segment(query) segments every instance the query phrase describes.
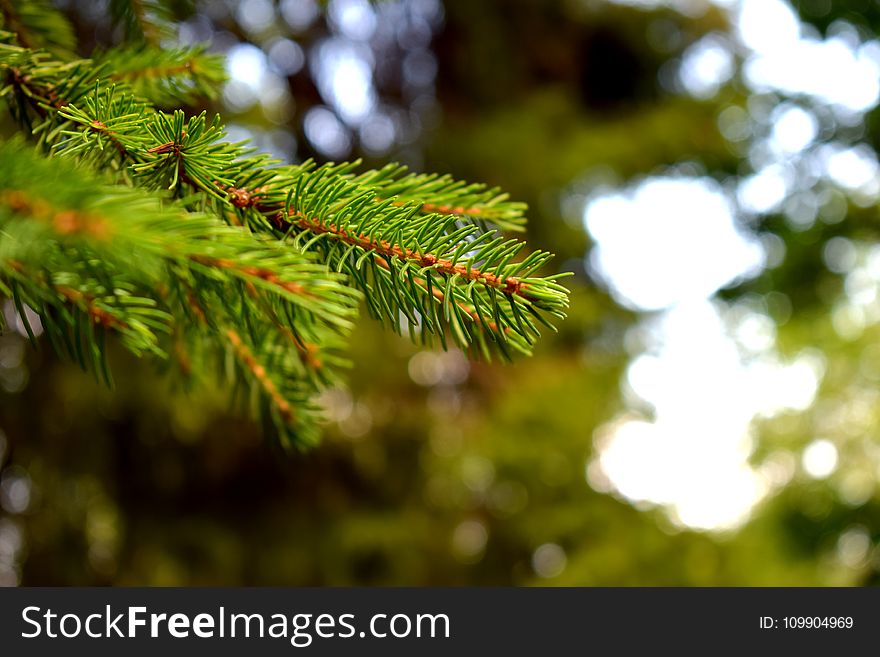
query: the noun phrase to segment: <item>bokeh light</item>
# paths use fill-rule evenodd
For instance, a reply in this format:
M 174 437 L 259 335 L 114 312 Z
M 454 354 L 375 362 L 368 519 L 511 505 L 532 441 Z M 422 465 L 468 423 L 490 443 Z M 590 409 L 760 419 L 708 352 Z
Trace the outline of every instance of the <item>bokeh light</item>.
M 744 104 L 721 105 L 718 128 L 733 147 L 743 149 L 751 166 L 737 178 L 651 176 L 621 189 L 597 188 L 585 203 L 584 220 L 594 244 L 589 256 L 590 272 L 611 290 L 618 302 L 641 311 L 662 311 L 659 316 L 646 316 L 627 342 L 633 355 L 621 388 L 628 410 L 595 433 L 597 455 L 587 468 L 588 480 L 598 490 L 614 492 L 638 504 L 662 505 L 680 525 L 710 530 L 741 526 L 761 499 L 791 479 L 790 468 L 764 467 L 754 459 L 756 425 L 770 418 L 808 411 L 814 403 L 825 372 L 826 358 L 815 349 L 784 358 L 777 351 L 776 322 L 765 300 L 738 306 L 712 299 L 721 289 L 739 284 L 785 262 L 785 245 L 773 233 L 757 233 L 755 217 L 782 213 L 792 230 L 805 231 L 820 218 L 830 224 L 842 220 L 841 193 L 860 206 L 877 202 L 880 180 L 876 153 L 866 144 L 833 138 L 877 105 L 880 94 L 880 44 L 844 22 L 835 23 L 824 37 L 803 22 L 785 0 L 744 0 L 718 4 L 730 14 L 731 32 L 709 34 L 684 50 L 678 70 L 680 92 L 701 99 L 713 98 L 724 84 L 743 82 L 750 94 Z M 831 313 L 833 329 L 845 340 L 854 340 L 879 319 L 875 310 L 878 290 L 868 254 L 845 238 L 832 237 L 822 251 L 828 269 L 845 276 L 845 294 Z M 812 441 L 803 452 L 802 465 L 809 477 L 827 478 L 838 468 L 839 454 L 833 442 L 823 438 Z M 664 3 L 686 14 L 694 14 L 698 3 Z M 646 8 L 660 3 L 625 2 Z

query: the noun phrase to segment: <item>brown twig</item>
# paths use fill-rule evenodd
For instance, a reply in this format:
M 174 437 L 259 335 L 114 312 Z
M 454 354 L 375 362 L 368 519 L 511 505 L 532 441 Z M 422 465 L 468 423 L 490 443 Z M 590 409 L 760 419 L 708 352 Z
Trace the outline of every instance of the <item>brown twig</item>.
M 70 103 L 60 98 L 51 86 L 37 87 L 31 84 L 32 78 L 27 75 L 22 75 L 18 68 L 10 67 L 9 72 L 10 81 L 16 86 L 28 89 L 32 92 L 25 94 L 30 104 L 41 118 L 45 118 L 47 114 L 45 107 L 40 103 L 38 97 L 42 96 L 50 107 L 56 110 L 61 110 Z M 104 123 L 98 120 L 93 120 L 86 127 L 89 131 L 105 136 L 123 157 L 128 157 L 129 153 L 116 136 Z
M 318 370 L 322 368 L 322 363 L 320 359 L 317 355 L 319 351 L 318 345 L 304 340 L 292 330 L 281 322 L 274 311 L 265 301 L 260 295 L 257 289 L 251 282 L 246 282 L 246 288 L 250 296 L 255 299 L 277 330 L 291 342 L 292 342 L 302 363 L 311 369 Z
M 507 294 L 529 297 L 522 292 L 526 285 L 515 277 L 503 277 L 458 263 L 454 264 L 450 260 L 427 253 L 423 254 L 397 245 L 391 244 L 384 240 L 376 240 L 364 234 L 355 234 L 342 227 L 332 223 L 323 223 L 319 219 L 305 217 L 292 209 L 287 217 L 282 217 L 286 222 L 289 218 L 294 225 L 312 232 L 329 234 L 343 242 L 356 245 L 366 250 L 373 251 L 385 257 L 391 257 L 406 261 L 414 261 L 422 267 L 429 267 L 439 272 L 450 275 L 458 275 L 463 279 L 469 281 L 478 280 L 486 285 L 497 288 Z
M 477 207 L 470 207 L 446 205 L 440 205 L 429 203 L 422 203 L 419 209 L 423 212 L 430 213 L 448 214 L 475 219 L 487 219 L 491 220 L 492 217 L 486 213 L 485 208 Z M 409 201 L 395 201 L 391 204 L 397 207 L 402 207 L 409 204 Z M 376 197 L 377 201 L 387 200 L 382 197 Z
M 111 143 L 120 155 L 125 158 L 129 156 L 129 152 L 122 144 L 111 130 L 102 122 L 98 120 L 93 120 L 87 127 L 93 132 L 105 136 Z
M 482 324 L 494 332 L 499 333 L 499 328 L 495 321 L 485 322 L 475 308 L 455 299 L 454 303 L 476 323 Z M 431 286 L 431 292 L 433 297 L 442 304 L 445 300 L 446 296 L 444 292 L 437 287 Z M 377 264 L 385 270 L 390 271 L 390 266 L 386 260 L 378 255 L 375 260 Z M 415 283 L 427 291 L 428 287 L 426 281 L 418 277 L 412 277 Z M 502 326 L 501 332 L 508 334 L 511 328 Z
M 251 373 L 275 405 L 285 422 L 291 423 L 295 417 L 293 408 L 287 400 L 282 396 L 274 382 L 269 376 L 264 366 L 260 364 L 251 350 L 234 330 L 227 328 L 224 333 L 239 360 Z
M 97 239 L 105 240 L 111 236 L 110 222 L 104 217 L 95 213 L 69 209 L 58 210 L 42 199 L 31 199 L 26 192 L 19 190 L 5 190 L 0 193 L 0 203 L 8 207 L 16 213 L 28 215 L 36 219 L 47 221 L 59 235 L 79 234 L 87 234 Z
M 313 296 L 301 284 L 282 280 L 276 272 L 265 268 L 241 265 L 233 260 L 222 258 L 215 258 L 207 256 L 191 255 L 188 259 L 208 267 L 232 270 L 253 278 L 259 279 L 293 294 L 309 297 Z
M 39 281 L 42 285 L 48 285 L 68 302 L 84 311 L 90 318 L 93 324 L 100 325 L 107 329 L 125 330 L 129 328 L 128 324 L 108 310 L 100 307 L 95 297 L 68 286 L 54 286 L 47 282 L 43 274 L 33 274 L 20 262 L 16 260 L 7 260 L 6 265 L 20 276 Z
M 98 306 L 95 298 L 85 294 L 76 289 L 65 286 L 56 286 L 54 289 L 66 299 L 70 302 L 84 309 L 90 317 L 93 324 L 98 324 L 107 329 L 111 329 L 124 330 L 128 328 L 128 324 L 114 315 L 110 312 Z
M 183 154 L 184 150 L 179 141 L 169 141 L 146 150 L 146 152 L 152 154 L 170 154 L 177 160 L 178 174 L 178 179 L 183 182 L 189 185 L 198 191 L 203 191 L 201 187 L 186 173 Z M 180 139 L 185 139 L 187 135 L 186 131 L 182 129 Z
M 242 188 L 217 186 L 228 194 L 233 205 L 239 208 L 253 208 L 264 214 L 269 214 L 274 224 L 281 230 L 293 226 L 319 234 L 326 234 L 346 243 L 356 245 L 384 257 L 416 262 L 422 267 L 429 267 L 443 274 L 458 275 L 463 279 L 469 281 L 478 280 L 484 284 L 498 289 L 506 294 L 515 295 L 532 300 L 525 291 L 528 286 L 515 277 L 503 277 L 471 267 L 429 254 L 418 253 L 410 249 L 391 244 L 383 240 L 376 240 L 364 234 L 356 234 L 332 223 L 325 223 L 316 218 L 308 218 L 292 207 L 287 213 L 270 204 L 263 204 L 258 193 Z

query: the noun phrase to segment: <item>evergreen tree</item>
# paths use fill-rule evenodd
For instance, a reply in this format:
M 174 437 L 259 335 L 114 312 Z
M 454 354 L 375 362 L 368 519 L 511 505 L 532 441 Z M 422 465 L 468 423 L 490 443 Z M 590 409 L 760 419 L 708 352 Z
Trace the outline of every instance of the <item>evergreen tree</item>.
M 338 382 L 347 340 L 362 301 L 370 315 L 425 345 L 457 346 L 482 359 L 529 353 L 541 327 L 564 316 L 568 291 L 556 281 L 564 275 L 539 276 L 538 272 L 552 257 L 502 233 L 523 231 L 525 208 L 498 190 L 433 174 L 415 174 L 396 164 L 360 173 L 359 163 L 283 165 L 227 139 L 219 117 L 191 116 L 174 107 L 192 106 L 212 95 L 224 76 L 223 61 L 204 47 L 171 47 L 167 8 L 157 2 L 113 0 L 112 13 L 126 44 L 83 59 L 76 56 L 75 34 L 64 16 L 43 0 L 0 3 L 4 31 L 0 35 L 0 91 L 19 129 L 0 148 L 0 294 L 12 299 L 29 334 L 26 307 L 37 313 L 51 346 L 111 383 L 104 342 L 112 335 L 134 354 L 166 359 L 186 380 L 197 381 L 216 372 L 244 392 L 249 404 L 286 446 L 312 445 L 318 437 L 314 397 L 324 386 Z

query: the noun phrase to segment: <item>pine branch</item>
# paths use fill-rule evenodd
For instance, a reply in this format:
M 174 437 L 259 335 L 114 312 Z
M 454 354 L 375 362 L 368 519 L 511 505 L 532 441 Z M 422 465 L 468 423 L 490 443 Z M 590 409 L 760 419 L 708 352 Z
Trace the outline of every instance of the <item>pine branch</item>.
M 132 170 L 141 176 L 148 187 L 176 190 L 181 195 L 187 193 L 192 188 L 213 195 L 217 198 L 225 198 L 219 186 L 233 183 L 227 173 L 239 151 L 230 145 L 219 141 L 223 134 L 218 115 L 209 124 L 204 113 L 187 121 L 183 112 L 177 111 L 173 115 L 155 114 L 152 121 L 146 123 L 145 127 L 155 145 L 147 149 L 144 163 L 132 165 Z
M 469 224 L 462 226 L 454 216 L 422 214 L 420 205 L 398 205 L 393 201 L 376 201 L 374 190 L 361 188 L 337 173 L 347 167 L 329 166 L 312 171 L 289 172 L 295 183 L 286 191 L 276 188 L 279 180 L 292 184 L 285 174 L 269 181 L 253 192 L 246 188 L 227 189 L 232 204 L 242 213 L 257 213 L 262 221 L 251 219 L 251 225 L 269 225 L 305 250 L 318 250 L 333 269 L 349 272 L 350 280 L 363 290 L 373 315 L 387 319 L 393 328 L 398 326 L 398 313 L 403 313 L 412 326 L 421 326 L 420 337 L 429 342 L 427 334 L 442 334 L 449 328 L 459 345 L 466 348 L 476 344 L 486 358 L 492 349 L 507 357 L 507 345 L 527 354 L 538 330 L 535 322 L 548 324 L 542 313 L 562 318 L 567 301 L 565 289 L 555 282 L 557 277 L 538 278 L 534 272 L 552 256 L 538 251 L 517 262 L 513 260 L 525 246 Z
M 221 351 L 224 356 L 219 362 L 222 376 L 234 386 L 244 381 L 251 383 L 245 398 L 253 413 L 262 418 L 265 430 L 278 438 L 285 447 L 304 447 L 315 444 L 319 437 L 318 426 L 322 416 L 311 398 L 315 390 L 299 366 L 300 361 L 291 355 L 290 347 L 270 331 L 255 331 L 256 323 L 245 321 L 246 329 L 240 328 L 242 318 L 248 318 L 247 305 L 217 303 L 209 286 L 194 287 L 183 279 L 177 279 L 174 293 L 185 298 L 184 305 L 190 310 L 192 321 L 184 327 L 176 347 L 178 360 L 183 360 L 187 373 L 191 373 L 193 359 L 204 360 L 205 332 L 220 336 L 222 340 Z M 283 335 L 293 335 L 294 321 L 284 327 Z
M 232 329 L 226 328 L 223 333 L 234 356 L 246 379 L 253 381 L 255 390 L 259 390 L 259 394 L 253 396 L 250 401 L 251 405 L 264 419 L 264 426 L 282 428 L 279 437 L 286 447 L 308 447 L 317 443 L 319 436 L 317 425 L 320 414 L 310 398 L 310 394 L 281 368 L 277 359 L 278 354 L 268 350 L 264 346 L 259 350 L 263 355 L 262 360 L 257 354 L 257 350 L 247 343 L 244 338 Z M 299 430 L 294 433 L 288 430 L 294 427 Z
M 410 174 L 399 165 L 358 173 L 358 163 L 283 166 L 228 140 L 219 119 L 158 111 L 155 104 L 186 102 L 217 85 L 221 63 L 200 48 L 161 51 L 148 45 L 105 53 L 100 60 L 59 61 L 42 52 L 0 42 L 0 92 L 25 131 L 36 138 L 38 151 L 29 152 L 19 143 L 0 146 L 0 291 L 59 321 L 53 337 L 89 347 L 78 360 L 99 370 L 104 333 L 118 334 L 131 350 L 170 355 L 188 377 L 196 377 L 215 361 L 230 381 L 245 383 L 248 403 L 292 445 L 314 440 L 316 415 L 309 399 L 348 364 L 342 355 L 359 299 L 363 298 L 371 315 L 424 344 L 456 344 L 488 358 L 530 352 L 542 326 L 565 316 L 567 290 L 556 282 L 563 275 L 541 276 L 538 271 L 552 258 L 498 232 L 523 230 L 525 205 L 509 201 L 501 191 L 431 174 Z M 136 22 L 138 3 L 122 3 Z
M 538 251 L 517 262 L 523 243 L 505 239 L 474 224 L 462 224 L 457 214 L 424 213 L 425 203 L 382 198 L 379 193 L 353 174 L 354 164 L 266 168 L 264 160 L 243 157 L 248 153 L 240 146 L 224 142 L 218 116 L 209 124 L 204 114 L 187 120 L 180 111 L 170 115 L 153 112 L 145 122 L 129 108 L 120 118 L 135 117 L 115 137 L 125 148 L 140 184 L 153 189 L 168 188 L 181 197 L 195 190 L 222 200 L 242 214 L 241 223 L 257 230 L 298 239 L 293 243 L 319 252 L 332 268 L 348 273 L 353 283 L 366 293 L 370 311 L 399 331 L 399 313 L 413 326 L 420 326 L 419 339 L 429 344 L 430 335 L 450 331 L 461 347 L 476 345 L 486 358 L 495 350 L 508 358 L 507 346 L 526 354 L 539 333 L 537 323 L 551 326 L 543 314 L 563 318 L 567 291 L 552 278 L 536 277 L 535 271 L 549 260 L 551 255 Z M 69 108 L 60 114 L 92 133 L 96 122 L 106 126 L 96 110 L 103 97 L 96 89 L 91 113 Z M 492 190 L 492 201 L 511 216 L 519 206 L 504 206 Z M 341 250 L 321 244 L 321 240 L 301 239 L 305 234 L 343 245 Z M 327 214 L 346 218 L 350 225 L 325 220 Z M 396 180 L 393 170 L 387 169 L 381 180 Z M 253 184 L 249 187 L 232 186 L 236 179 Z M 143 126 L 150 135 L 148 148 L 143 142 Z M 442 303 L 432 290 L 439 288 L 445 293 Z M 324 218 L 309 214 L 321 206 Z M 113 114 L 112 99 L 102 102 Z M 445 181 L 455 189 L 474 189 Z M 375 257 L 369 261 L 362 255 L 369 252 Z M 428 191 L 437 189 L 429 179 Z M 288 212 L 292 197 L 295 211 Z
M 136 353 L 168 354 L 158 334 L 195 325 L 199 343 L 214 343 L 216 353 L 227 352 L 229 331 L 235 332 L 249 348 L 251 357 L 275 369 L 262 379 L 252 371 L 248 378 L 275 410 L 270 413 L 284 436 L 312 435 L 314 411 L 293 414 L 277 403 L 284 390 L 293 395 L 287 405 L 304 404 L 309 392 L 335 376 L 330 370 L 345 364 L 338 354 L 352 325 L 359 295 L 322 264 L 273 240 L 258 237 L 225 225 L 210 215 L 189 212 L 152 194 L 122 186 L 83 182 L 82 171 L 59 159 L 44 159 L 14 143 L 0 146 L 0 272 L 7 288 L 46 317 L 55 317 L 60 328 L 52 334 L 80 336 L 60 352 L 75 355 L 80 364 L 105 372 L 100 342 L 107 331 L 121 335 L 123 344 Z M 58 308 L 73 304 L 80 313 L 56 312 Z M 272 322 L 260 321 L 266 309 L 271 312 Z M 289 384 L 279 380 L 280 373 L 293 377 Z M 199 309 L 197 322 L 192 322 L 194 302 Z M 321 370 L 308 375 L 305 368 Z M 291 349 L 291 339 L 300 347 Z
M 33 308 L 40 317 L 43 330 L 57 352 L 72 359 L 85 369 L 90 369 L 110 384 L 111 378 L 103 347 L 107 333 L 112 332 L 119 336 L 123 345 L 137 355 L 151 354 L 162 357 L 163 352 L 159 344 L 160 335 L 168 332 L 171 317 L 158 307 L 153 299 L 140 295 L 126 279 L 113 276 L 109 288 L 103 275 L 100 279 L 92 277 L 90 272 L 67 271 L 50 264 L 53 260 L 44 261 L 42 270 L 30 270 L 19 261 L 3 257 L 0 261 L 0 281 L 5 281 L 0 287 L 6 287 L 8 296 L 13 299 L 32 342 L 36 343 L 35 333 L 27 321 L 24 305 Z
M 230 203 L 241 215 L 241 222 L 257 230 L 295 238 L 293 244 L 305 250 L 317 250 L 331 268 L 348 273 L 351 281 L 365 293 L 371 313 L 398 329 L 400 312 L 416 327 L 423 342 L 429 342 L 429 335 L 451 331 L 460 347 L 476 345 L 486 358 L 494 350 L 508 357 L 507 345 L 526 354 L 539 333 L 536 322 L 550 326 L 541 313 L 563 318 L 567 291 L 553 280 L 535 276 L 536 270 L 552 256 L 538 251 L 517 262 L 524 245 L 472 224 L 462 224 L 456 215 L 425 214 L 421 203 L 377 199 L 376 190 L 358 183 L 351 175 L 352 165 L 282 167 L 265 169 L 260 161 L 242 159 L 243 149 L 224 142 L 217 117 L 209 125 L 203 115 L 186 121 L 179 111 L 172 116 L 158 114 L 146 124 L 155 145 L 147 148 L 142 160 L 131 167 L 148 187 L 173 189 L 182 196 L 189 187 Z M 231 186 L 234 179 L 255 182 L 256 188 Z M 441 304 L 432 290 L 439 287 L 450 300 Z
M 136 161 L 136 153 L 143 149 L 148 140 L 140 129 L 150 111 L 150 107 L 130 94 L 119 93 L 115 87 L 101 87 L 96 82 L 93 94 L 82 97 L 82 110 L 71 104 L 61 105 L 58 109 L 57 118 L 67 120 L 81 127 L 76 131 L 63 124 L 51 130 L 44 130 L 46 142 L 52 143 L 57 153 L 89 161 L 95 168 L 106 168 L 109 164 L 118 169 L 123 163 Z M 113 152 L 107 152 L 110 147 L 121 156 L 121 161 L 114 161 Z
M 148 46 L 133 48 L 129 46 L 112 49 L 96 59 L 96 64 L 111 72 L 110 78 L 115 81 L 127 83 L 134 93 L 158 106 L 169 107 L 192 103 L 202 98 L 211 99 L 216 98 L 219 87 L 227 79 L 221 55 L 208 54 L 205 44 L 189 47 L 160 49 Z
M 462 219 L 477 222 L 486 227 L 493 226 L 501 230 L 520 232 L 524 230 L 526 221 L 524 214 L 527 208 L 525 203 L 509 201 L 509 196 L 497 188 L 490 188 L 482 184 L 471 184 L 456 180 L 447 175 L 407 173 L 406 167 L 392 164 L 377 170 L 367 171 L 352 178 L 353 182 L 376 190 L 378 200 L 394 199 L 396 205 L 419 204 L 421 213 L 454 215 Z
M 76 174 L 46 186 L 47 172 L 36 158 L 30 161 L 22 150 L 9 159 L 9 151 L 0 152 L 8 161 L 0 163 L 0 207 L 16 217 L 39 222 L 50 228 L 56 239 L 86 242 L 109 261 L 131 257 L 131 250 L 147 258 L 159 258 L 181 264 L 207 277 L 223 281 L 236 280 L 283 299 L 319 317 L 328 324 L 345 331 L 351 327 L 352 306 L 357 295 L 341 284 L 341 277 L 327 273 L 324 266 L 293 250 L 282 248 L 278 242 L 251 238 L 236 229 L 222 225 L 210 216 L 182 212 L 160 205 L 157 199 L 134 190 L 112 186 L 76 186 Z

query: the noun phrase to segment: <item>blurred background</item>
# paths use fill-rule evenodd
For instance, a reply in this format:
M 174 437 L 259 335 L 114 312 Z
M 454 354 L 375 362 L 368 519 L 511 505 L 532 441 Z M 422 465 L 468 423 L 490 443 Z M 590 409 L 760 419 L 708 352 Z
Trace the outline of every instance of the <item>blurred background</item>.
M 880 2 L 871 0 L 329 0 L 178 2 L 178 42 L 208 41 L 226 57 L 229 80 L 212 107 L 224 116 L 232 140 L 247 139 L 283 161 L 364 159 L 367 166 L 397 160 L 417 169 L 498 185 L 530 205 L 529 243 L 556 253 L 555 268 L 574 271 L 571 317 L 528 358 L 510 365 L 470 363 L 458 352 L 424 352 L 363 318 L 355 335 L 349 389 L 325 393 L 328 422 L 322 446 L 306 454 L 285 454 L 266 442 L 220 390 L 194 395 L 174 387 L 157 366 L 113 350 L 117 388 L 110 392 L 42 346 L 34 351 L 20 329 L 0 337 L 0 583 L 9 585 L 876 585 L 880 568 L 880 216 L 880 112 Z M 80 32 L 84 52 L 116 41 L 104 2 L 59 1 Z M 2 308 L 15 328 L 14 309 Z

